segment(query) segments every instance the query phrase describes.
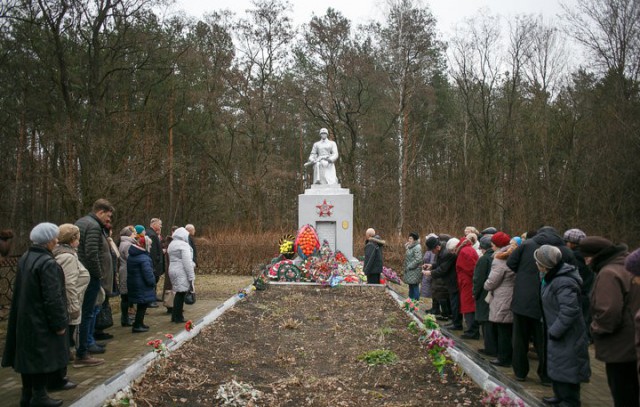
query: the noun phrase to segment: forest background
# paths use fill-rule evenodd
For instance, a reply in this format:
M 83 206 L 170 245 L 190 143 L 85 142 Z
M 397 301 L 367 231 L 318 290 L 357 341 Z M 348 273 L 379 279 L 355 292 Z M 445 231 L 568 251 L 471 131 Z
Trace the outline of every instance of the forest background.
M 354 220 L 357 233 L 372 225 L 383 235 L 403 236 L 411 231 L 461 233 L 465 225 L 492 226 L 516 234 L 550 224 L 562 231 L 572 226 L 636 246 L 640 243 L 640 99 L 640 0 L 584 0 L 551 26 L 538 16 L 520 15 L 501 25 L 498 16 L 480 12 L 449 38 L 440 38 L 429 6 L 410 0 L 389 1 L 385 20 L 356 26 L 334 8 L 298 27 L 292 25 L 289 2 L 257 0 L 244 16 L 215 11 L 202 19 L 159 16 L 157 0 L 10 0 L 0 3 L 0 230 L 11 227 L 23 242 L 36 222 L 72 222 L 88 212 L 95 199 L 105 197 L 115 205 L 114 229 L 160 217 L 166 227 L 194 223 L 205 236 L 261 239 L 297 230 L 297 197 L 310 183 L 303 166 L 322 126 L 339 145 L 338 178 L 354 195 Z M 587 60 L 570 71 L 568 38 L 579 44 Z

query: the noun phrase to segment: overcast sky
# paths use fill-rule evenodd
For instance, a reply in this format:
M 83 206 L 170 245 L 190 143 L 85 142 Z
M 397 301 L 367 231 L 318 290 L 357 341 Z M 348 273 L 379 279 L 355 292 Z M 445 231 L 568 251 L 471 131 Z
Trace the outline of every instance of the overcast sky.
M 479 9 L 486 8 L 493 14 L 499 14 L 508 19 L 518 14 L 541 14 L 546 22 L 557 21 L 557 15 L 562 13 L 561 0 L 428 0 L 423 3 L 428 5 L 437 20 L 438 30 L 448 37 L 454 25 L 476 14 Z M 298 25 L 308 22 L 313 14 L 324 15 L 327 9 L 331 7 L 339 11 L 356 24 L 365 22 L 371 19 L 381 20 L 382 14 L 381 10 L 385 9 L 386 0 L 292 0 L 294 24 Z M 207 12 L 228 9 L 243 17 L 246 9 L 252 8 L 252 0 L 176 0 L 175 10 L 181 9 L 194 17 L 200 17 Z M 573 4 L 576 0 L 562 0 L 565 4 Z

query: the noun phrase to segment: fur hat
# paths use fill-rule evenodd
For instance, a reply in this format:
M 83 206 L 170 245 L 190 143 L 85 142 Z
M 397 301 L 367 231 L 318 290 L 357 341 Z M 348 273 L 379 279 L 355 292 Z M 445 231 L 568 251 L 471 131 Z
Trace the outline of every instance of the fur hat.
M 13 238 L 14 236 L 13 231 L 10 229 L 0 230 L 0 240 L 9 240 Z
M 625 266 L 626 270 L 635 275 L 640 277 L 640 248 L 634 251 L 628 255 L 625 261 Z
M 60 244 L 69 244 L 80 237 L 80 230 L 76 225 L 67 223 L 59 226 L 59 230 L 58 239 Z
M 511 239 L 509 235 L 505 233 L 500 231 L 500 232 L 495 233 L 491 238 L 492 243 L 496 245 L 497 247 L 501 248 L 508 245 Z
M 552 269 L 560 262 L 562 258 L 562 254 L 560 250 L 556 247 L 551 245 L 543 245 L 534 252 L 534 258 L 538 264 L 542 266 L 547 269 Z
M 578 249 L 584 257 L 592 257 L 596 255 L 603 250 L 611 246 L 613 246 L 613 242 L 603 237 L 597 236 L 589 236 L 582 239 L 580 242 Z
M 58 236 L 59 230 L 58 226 L 52 223 L 45 222 L 41 223 L 34 227 L 30 233 L 30 239 L 34 244 L 44 245 L 48 243 L 54 239 Z

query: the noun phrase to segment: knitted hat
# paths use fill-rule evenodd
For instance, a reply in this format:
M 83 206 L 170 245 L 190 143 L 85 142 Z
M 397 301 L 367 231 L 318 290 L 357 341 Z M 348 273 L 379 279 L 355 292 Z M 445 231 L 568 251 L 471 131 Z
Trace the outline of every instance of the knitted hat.
M 561 261 L 562 257 L 562 253 L 557 247 L 549 245 L 543 245 L 534 252 L 534 258 L 538 264 L 547 269 L 552 269 Z
M 138 235 L 142 234 L 145 230 L 145 227 L 141 225 L 136 225 L 135 228 L 135 230 Z
M 586 236 L 585 232 L 579 229 L 570 229 L 564 232 L 563 238 L 565 242 L 570 242 L 575 244 L 579 244 L 581 240 L 585 238 Z
M 492 235 L 484 235 L 480 240 L 480 248 L 483 249 L 488 250 L 491 246 L 491 241 Z
M 30 233 L 30 239 L 33 243 L 41 245 L 48 243 L 54 239 L 58 236 L 59 230 L 58 226 L 52 223 L 45 222 L 41 223 L 34 227 Z
M 494 234 L 491 239 L 492 243 L 496 245 L 496 246 L 500 248 L 508 245 L 511 239 L 509 235 L 501 231 Z
M 436 247 L 440 245 L 440 242 L 438 238 L 433 236 L 431 237 L 429 237 L 426 242 L 426 247 L 428 250 L 432 250 L 436 248 Z
M 133 234 L 133 231 L 131 226 L 126 226 L 120 231 L 119 235 L 121 236 L 125 236 L 129 237 L 130 236 Z
M 640 277 L 640 248 L 634 251 L 628 255 L 625 261 L 625 266 L 626 270 L 635 275 Z
M 520 246 L 522 243 L 522 238 L 518 236 L 515 237 L 511 239 L 516 242 L 517 246 Z
M 69 244 L 80 237 L 80 230 L 76 225 L 67 223 L 59 226 L 59 230 L 58 239 L 60 244 Z
M 603 237 L 597 236 L 589 236 L 581 240 L 578 248 L 584 257 L 592 257 L 596 255 L 603 250 L 611 246 L 613 246 L 613 242 Z

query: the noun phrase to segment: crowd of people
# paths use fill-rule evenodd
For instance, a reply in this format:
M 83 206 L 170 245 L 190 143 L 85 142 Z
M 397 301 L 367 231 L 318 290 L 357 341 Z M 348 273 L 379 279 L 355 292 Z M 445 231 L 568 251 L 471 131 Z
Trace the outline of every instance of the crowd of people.
M 640 248 L 630 253 L 628 247 L 599 236 L 587 236 L 581 229 L 568 229 L 562 236 L 552 227 L 545 227 L 513 237 L 492 227 L 479 232 L 475 227 L 466 227 L 461 238 L 443 234 L 430 234 L 425 237 L 424 250 L 417 233 L 412 232 L 407 237 L 403 279 L 409 286 L 409 297 L 416 301 L 425 296 L 431 299 L 431 307 L 427 312 L 434 314 L 439 321 L 447 321 L 446 330 L 463 330 L 462 339 L 483 340 L 483 346 L 479 352 L 489 358 L 492 365 L 511 368 L 517 381 L 526 381 L 529 374 L 529 351 L 532 342 L 538 360 L 537 375 L 542 384 L 553 386 L 553 396 L 542 398 L 547 405 L 580 406 L 580 384 L 589 381 L 591 374 L 588 346 L 593 343 L 596 359 L 604 362 L 609 389 L 616 407 L 638 407 L 640 403 Z M 364 269 L 368 283 L 378 283 L 382 272 L 384 241 L 370 228 L 366 234 Z
M 38 224 L 30 232 L 31 245 L 18 262 L 2 363 L 2 367 L 11 367 L 22 376 L 21 406 L 61 406 L 62 400 L 51 398 L 48 391 L 69 390 L 77 386 L 67 375 L 67 367 L 70 362 L 77 368 L 100 366 L 105 360 L 94 355 L 106 353 L 107 340 L 114 336 L 103 331 L 113 324 L 109 299 L 120 295 L 120 322 L 123 327 L 131 327 L 132 334 L 147 332 L 150 327 L 143 322 L 148 308 L 158 308 L 161 300 L 174 323 L 184 323 L 184 303 L 186 294 L 195 290 L 196 247 L 193 239 L 195 226 L 173 227 L 170 236 L 162 236 L 162 221 L 157 218 L 150 219 L 149 228 L 142 225 L 126 225 L 116 238 L 112 238 L 112 218 L 115 209 L 106 199 L 99 199 L 94 203 L 91 213 L 72 223 L 58 225 L 46 222 Z M 8 253 L 8 242 L 14 235 L 9 231 L 2 231 L 2 257 Z M 164 274 L 163 296 L 157 297 L 157 285 Z

